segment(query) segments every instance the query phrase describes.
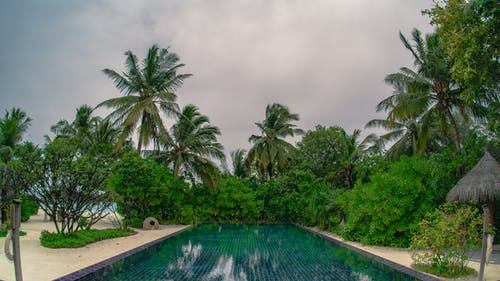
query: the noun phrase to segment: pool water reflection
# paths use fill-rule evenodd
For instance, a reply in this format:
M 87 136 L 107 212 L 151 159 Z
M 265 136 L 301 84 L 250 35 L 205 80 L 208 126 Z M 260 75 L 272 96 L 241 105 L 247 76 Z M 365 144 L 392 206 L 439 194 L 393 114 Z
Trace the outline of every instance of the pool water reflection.
M 111 265 L 81 279 L 82 281 L 99 280 L 148 280 L 183 281 L 199 280 L 208 281 L 251 281 L 280 280 L 300 281 L 305 280 L 360 280 L 364 281 L 413 280 L 417 279 L 366 257 L 351 250 L 337 245 L 293 225 L 228 225 L 199 225 Z

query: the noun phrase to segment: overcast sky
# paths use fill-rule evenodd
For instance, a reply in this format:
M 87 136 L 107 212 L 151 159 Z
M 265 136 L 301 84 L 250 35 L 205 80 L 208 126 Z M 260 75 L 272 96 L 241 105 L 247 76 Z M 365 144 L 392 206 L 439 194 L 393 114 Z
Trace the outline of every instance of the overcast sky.
M 399 41 L 398 31 L 409 34 L 415 26 L 425 32 L 431 31 L 428 18 L 421 15 L 421 11 L 432 6 L 432 0 L 291 0 L 273 1 L 269 0 L 239 1 L 235 0 L 81 1 L 54 0 L 46 1 L 2 1 L 0 9 L 0 109 L 2 116 L 5 109 L 20 107 L 34 120 L 25 138 L 37 143 L 43 144 L 43 135 L 48 134 L 50 126 L 62 118 L 73 120 L 75 109 L 84 103 L 93 106 L 104 100 L 122 95 L 101 71 L 104 67 L 124 71 L 124 52 L 129 49 L 142 59 L 151 45 L 155 43 L 178 54 L 185 65 L 181 72 L 193 74 L 178 91 L 178 103 L 182 106 L 193 102 L 222 132 L 221 141 L 227 154 L 237 148 L 249 148 L 248 137 L 258 132 L 254 123 L 263 119 L 266 104 L 274 102 L 282 103 L 300 115 L 299 127 L 308 130 L 319 124 L 327 126 L 340 125 L 350 132 L 357 128 L 363 128 L 369 119 L 386 116 L 375 112 L 375 106 L 383 98 L 390 94 L 391 90 L 383 81 L 385 75 L 397 71 L 400 66 L 412 66 L 410 54 Z

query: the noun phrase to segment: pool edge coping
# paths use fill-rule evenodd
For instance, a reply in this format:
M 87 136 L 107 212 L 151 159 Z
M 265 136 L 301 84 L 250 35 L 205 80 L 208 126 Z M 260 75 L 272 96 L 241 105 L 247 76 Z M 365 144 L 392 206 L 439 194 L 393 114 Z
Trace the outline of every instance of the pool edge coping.
M 184 228 L 173 232 L 149 242 L 146 243 L 131 249 L 91 265 L 54 279 L 52 281 L 75 281 L 88 275 L 94 273 L 103 268 L 143 250 L 157 244 L 162 242 L 185 231 L 194 227 L 196 225 L 189 225 Z
M 322 237 L 333 243 L 347 248 L 355 251 L 362 255 L 381 263 L 390 267 L 398 271 L 402 272 L 418 279 L 422 281 L 441 281 L 445 280 L 437 277 L 417 270 L 400 264 L 390 260 L 369 252 L 339 240 L 317 230 L 297 224 L 293 224 L 296 226 L 304 230 L 314 234 Z

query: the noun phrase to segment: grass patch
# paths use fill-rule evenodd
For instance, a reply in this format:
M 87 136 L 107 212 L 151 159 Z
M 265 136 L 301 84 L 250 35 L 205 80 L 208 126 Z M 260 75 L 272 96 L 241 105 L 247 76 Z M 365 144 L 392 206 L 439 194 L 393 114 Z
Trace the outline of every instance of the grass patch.
M 469 267 L 451 268 L 453 269 L 429 265 L 417 264 L 413 264 L 413 267 L 418 270 L 438 276 L 448 278 L 453 278 L 453 279 L 466 276 L 471 275 L 475 273 L 475 270 Z
M 41 245 L 48 248 L 78 248 L 94 242 L 109 239 L 128 236 L 135 234 L 136 232 L 132 230 L 128 229 L 92 229 L 90 230 L 81 230 L 74 233 L 65 235 L 56 233 L 51 233 L 47 231 L 42 231 L 40 238 Z
M 6 237 L 7 233 L 7 230 L 0 230 L 0 237 Z M 25 236 L 26 234 L 26 232 L 22 231 L 20 231 L 20 236 Z

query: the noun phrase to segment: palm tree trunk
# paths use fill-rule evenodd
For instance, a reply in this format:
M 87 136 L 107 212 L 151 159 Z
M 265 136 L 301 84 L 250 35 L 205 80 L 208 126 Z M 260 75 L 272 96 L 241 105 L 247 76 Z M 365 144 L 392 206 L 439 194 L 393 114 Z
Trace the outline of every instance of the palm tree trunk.
M 175 161 L 174 168 L 174 183 L 176 183 L 179 177 L 180 163 L 178 162 L 180 162 L 177 158 L 177 161 Z
M 139 134 L 138 145 L 137 149 L 139 154 L 140 155 L 141 155 L 142 143 L 142 139 L 140 135 Z
M 460 142 L 459 131 L 456 122 L 451 113 L 448 107 L 445 111 L 447 113 L 445 113 L 452 127 L 452 135 L 453 141 L 457 150 L 460 150 L 461 148 Z
M 273 165 L 270 163 L 267 168 L 269 176 L 269 180 L 270 179 L 274 176 L 274 172 Z

